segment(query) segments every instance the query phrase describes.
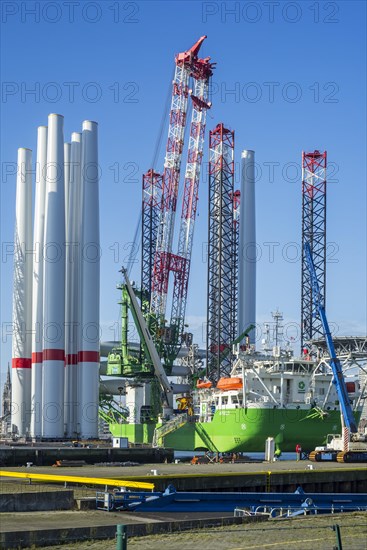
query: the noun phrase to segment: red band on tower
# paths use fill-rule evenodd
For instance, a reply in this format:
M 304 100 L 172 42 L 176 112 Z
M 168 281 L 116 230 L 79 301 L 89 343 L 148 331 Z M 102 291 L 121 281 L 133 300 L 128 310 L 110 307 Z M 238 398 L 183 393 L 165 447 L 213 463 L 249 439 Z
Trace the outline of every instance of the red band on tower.
M 12 368 L 31 368 L 32 366 L 32 362 L 30 358 L 13 358 L 12 361 Z
M 101 361 L 100 360 L 100 354 L 99 352 L 91 351 L 80 351 L 78 354 L 78 363 L 89 362 L 93 363 Z
M 65 359 L 65 351 L 61 349 L 45 349 L 47 350 L 43 350 L 43 361 L 64 361 Z
M 42 363 L 43 361 L 43 353 L 41 352 L 33 352 L 32 355 L 32 364 L 37 363 Z

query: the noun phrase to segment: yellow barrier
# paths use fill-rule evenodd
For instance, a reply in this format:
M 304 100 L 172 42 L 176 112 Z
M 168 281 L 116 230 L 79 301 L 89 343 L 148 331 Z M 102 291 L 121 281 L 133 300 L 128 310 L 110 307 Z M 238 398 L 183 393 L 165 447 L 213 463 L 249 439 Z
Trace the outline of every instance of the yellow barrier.
M 132 481 L 115 480 L 104 478 L 69 476 L 27 473 L 7 471 L 0 470 L 0 476 L 34 480 L 37 481 L 43 481 L 63 483 L 73 483 L 84 484 L 99 485 L 119 487 L 124 487 L 137 489 L 154 490 L 154 484 L 146 482 Z

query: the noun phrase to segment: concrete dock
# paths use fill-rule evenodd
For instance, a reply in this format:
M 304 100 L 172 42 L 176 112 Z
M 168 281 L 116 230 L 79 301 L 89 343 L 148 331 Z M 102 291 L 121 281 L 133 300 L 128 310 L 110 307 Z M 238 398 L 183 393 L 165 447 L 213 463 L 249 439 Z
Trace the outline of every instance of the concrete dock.
M 367 492 L 367 471 L 365 465 L 340 464 L 327 462 L 323 463 L 313 463 L 309 461 L 279 461 L 271 463 L 219 463 L 192 465 L 188 463 L 159 463 L 154 463 L 135 466 L 116 467 L 87 465 L 82 467 L 55 468 L 46 466 L 29 468 L 23 467 L 1 467 L 8 471 L 43 473 L 47 474 L 122 479 L 133 481 L 153 482 L 156 490 L 164 490 L 168 484 L 173 484 L 177 490 L 188 491 L 202 490 L 217 491 L 272 491 L 293 492 L 300 484 L 306 492 Z M 2 487 L 9 481 L 2 478 Z
M 0 466 L 20 466 L 30 462 L 37 466 L 51 466 L 58 460 L 82 460 L 88 464 L 92 464 L 106 462 L 128 462 L 128 461 L 140 463 L 150 462 L 159 463 L 173 460 L 174 453 L 172 449 L 154 448 L 150 447 L 116 448 L 110 446 L 93 444 L 75 448 L 70 444 L 55 444 L 51 445 L 39 444 L 29 444 L 27 445 L 16 444 L 12 445 L 0 445 Z
M 130 537 L 194 529 L 217 528 L 243 522 L 243 518 L 234 518 L 232 514 L 212 514 L 208 513 L 186 514 L 121 512 L 119 513 L 96 511 L 94 499 L 96 488 L 85 484 L 61 486 L 53 483 L 29 483 L 16 479 L 2 477 L 0 481 L 0 496 L 8 503 L 10 494 L 18 495 L 24 509 L 25 500 L 29 503 L 28 511 L 1 513 L 0 519 L 1 523 L 0 546 L 6 548 L 28 547 L 35 543 L 38 547 L 65 541 L 114 538 L 117 524 L 127 524 Z M 80 478 L 97 477 L 117 480 L 144 481 L 153 482 L 156 490 L 164 489 L 172 483 L 177 490 L 202 491 L 252 491 L 293 492 L 300 484 L 306 492 L 367 492 L 367 471 L 365 467 L 333 463 L 314 464 L 307 461 L 279 461 L 272 463 L 209 464 L 193 465 L 186 463 L 158 464 L 154 463 L 135 466 L 116 467 L 106 466 L 91 466 L 60 468 L 46 467 L 1 467 L 7 471 L 75 476 Z M 48 499 L 47 492 L 60 491 L 60 504 L 64 503 L 64 511 L 55 509 L 55 495 Z M 70 502 L 70 490 L 74 493 L 72 509 L 66 509 L 65 502 Z M 48 500 L 52 505 L 49 511 L 45 511 L 44 504 Z M 37 499 L 26 495 L 31 492 L 37 493 Z M 15 501 L 12 510 L 17 510 L 19 505 Z M 40 495 L 43 503 L 39 507 Z M 250 517 L 249 521 L 260 521 Z

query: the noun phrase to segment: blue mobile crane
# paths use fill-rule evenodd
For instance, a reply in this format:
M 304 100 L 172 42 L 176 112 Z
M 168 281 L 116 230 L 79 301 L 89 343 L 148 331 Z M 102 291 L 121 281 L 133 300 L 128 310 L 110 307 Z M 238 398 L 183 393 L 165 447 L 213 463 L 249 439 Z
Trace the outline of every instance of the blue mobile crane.
M 311 248 L 309 242 L 306 242 L 304 246 L 304 252 L 310 276 L 313 296 L 322 325 L 330 358 L 329 362 L 333 373 L 333 381 L 335 385 L 339 399 L 341 412 L 342 435 L 329 435 L 326 447 L 317 447 L 314 451 L 310 453 L 309 458 L 314 461 L 330 460 L 341 462 L 363 462 L 367 461 L 367 445 L 365 436 L 358 433 L 358 428 L 350 402 L 341 364 L 337 357 L 325 311 L 324 302 L 320 289 L 312 256 Z

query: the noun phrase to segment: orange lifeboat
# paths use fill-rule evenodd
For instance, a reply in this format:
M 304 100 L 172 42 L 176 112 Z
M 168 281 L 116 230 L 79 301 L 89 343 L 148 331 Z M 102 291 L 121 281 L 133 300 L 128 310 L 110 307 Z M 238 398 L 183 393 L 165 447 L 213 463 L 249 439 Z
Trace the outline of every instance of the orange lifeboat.
M 209 381 L 205 381 L 201 379 L 198 379 L 196 385 L 198 389 L 212 388 L 212 383 Z
M 241 389 L 243 384 L 242 382 L 242 378 L 236 377 L 232 377 L 228 378 L 222 378 L 218 381 L 217 386 L 218 389 L 223 390 L 230 390 Z

